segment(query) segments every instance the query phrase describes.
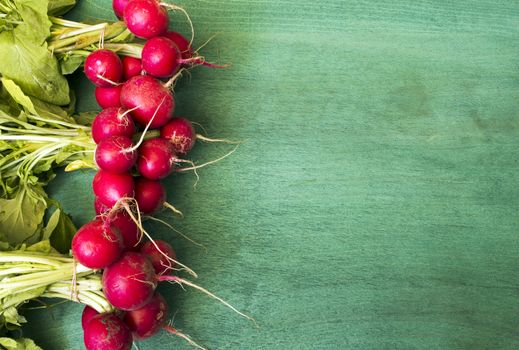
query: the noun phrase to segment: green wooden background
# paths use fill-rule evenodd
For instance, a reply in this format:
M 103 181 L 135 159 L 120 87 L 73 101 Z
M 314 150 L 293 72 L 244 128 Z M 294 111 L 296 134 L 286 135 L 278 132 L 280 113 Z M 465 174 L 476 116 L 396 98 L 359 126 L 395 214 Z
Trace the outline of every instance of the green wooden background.
M 197 69 L 177 89 L 178 111 L 202 124 L 210 135 L 246 141 L 232 157 L 202 171 L 197 189 L 193 189 L 194 175 L 178 174 L 167 181 L 170 201 L 184 211 L 186 218 L 178 221 L 165 214 L 161 216 L 207 247 L 207 252 L 159 225 L 149 225 L 158 237 L 168 238 L 178 250 L 179 258 L 200 273 L 199 283 L 256 317 L 260 329 L 204 295 L 172 286 L 160 287 L 171 302 L 176 326 L 211 349 L 519 349 L 519 216 L 519 2 L 500 0 L 379 0 L 279 1 L 211 0 L 179 1 L 192 15 L 199 45 L 216 32 L 220 34 L 202 51 L 209 60 L 234 63 L 229 70 Z M 69 305 L 31 312 L 27 333 L 48 349 L 81 349 L 80 307 Z M 62 175 L 50 188 L 80 224 L 92 218 L 91 172 Z M 109 0 L 81 0 L 71 16 L 77 19 L 111 18 Z M 139 344 L 139 349 L 191 349 L 182 340 L 163 334 Z M 195 161 L 211 160 L 231 149 L 229 145 L 199 145 L 191 155 Z M 93 108 L 92 87 L 76 76 L 82 110 Z M 181 15 L 173 15 L 171 24 L 187 29 Z

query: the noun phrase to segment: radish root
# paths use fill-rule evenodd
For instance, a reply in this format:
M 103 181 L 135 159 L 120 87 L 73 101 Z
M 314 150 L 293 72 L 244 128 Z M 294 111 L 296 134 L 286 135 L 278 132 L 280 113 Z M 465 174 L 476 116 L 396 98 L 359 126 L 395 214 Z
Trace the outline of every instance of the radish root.
M 139 244 L 144 234 L 152 243 L 159 253 L 163 255 L 167 259 L 172 262 L 183 268 L 187 272 L 196 278 L 199 277 L 192 269 L 176 260 L 170 257 L 165 253 L 159 247 L 151 236 L 144 228 L 142 224 L 142 220 L 140 211 L 138 209 L 138 205 L 135 199 L 130 197 L 124 197 L 119 199 L 112 209 L 108 212 L 108 221 L 118 210 L 124 210 L 136 224 L 141 232 L 141 236 L 139 240 Z M 137 216 L 136 218 L 134 212 L 128 203 L 131 203 L 136 207 Z
M 200 134 L 196 134 L 196 139 L 204 142 L 208 142 L 211 143 L 216 142 L 220 142 L 228 144 L 240 144 L 244 142 L 245 141 L 235 141 L 224 139 L 216 139 L 210 138 Z
M 191 47 L 194 40 L 194 37 L 195 33 L 193 24 L 191 19 L 189 15 L 186 10 L 181 7 L 175 5 L 162 2 L 161 1 L 160 5 L 172 10 L 173 11 L 177 11 L 177 10 L 183 13 L 186 17 L 188 21 L 191 31 L 191 36 L 189 44 Z
M 173 226 L 166 222 L 160 219 L 156 218 L 152 216 L 147 216 L 148 219 L 161 223 L 171 229 L 182 237 L 195 245 L 196 245 L 202 248 L 207 252 L 208 250 L 206 246 L 202 244 L 197 242 L 190 238 L 179 230 L 173 227 Z
M 180 285 L 186 285 L 198 290 L 207 295 L 219 301 L 226 306 L 241 316 L 253 322 L 257 327 L 258 325 L 254 318 L 238 310 L 233 306 L 221 298 L 212 293 L 206 289 L 195 284 L 189 281 L 176 276 L 165 276 L 163 275 L 158 278 L 159 281 L 169 281 L 174 283 L 178 283 Z
M 144 130 L 142 131 L 141 136 L 138 142 L 132 147 L 123 151 L 126 153 L 128 153 L 136 151 L 140 146 L 145 139 L 145 136 L 149 128 L 156 116 L 160 108 L 164 102 L 166 97 L 165 95 L 156 109 L 153 114 L 152 117 L 147 124 Z M 139 108 L 140 106 L 136 107 L 134 108 Z
M 184 218 L 184 216 L 182 212 L 176 208 L 171 204 L 167 202 L 164 202 L 163 206 L 171 210 L 173 213 L 178 215 L 179 217 Z
M 199 349 L 203 350 L 207 350 L 207 349 L 201 346 L 192 340 L 189 336 L 185 334 L 180 332 L 172 326 L 170 325 L 166 325 L 162 328 L 169 333 L 176 335 L 185 340 L 191 345 Z
M 122 84 L 118 83 L 117 83 L 99 74 L 98 73 L 96 77 L 114 86 L 118 86 Z

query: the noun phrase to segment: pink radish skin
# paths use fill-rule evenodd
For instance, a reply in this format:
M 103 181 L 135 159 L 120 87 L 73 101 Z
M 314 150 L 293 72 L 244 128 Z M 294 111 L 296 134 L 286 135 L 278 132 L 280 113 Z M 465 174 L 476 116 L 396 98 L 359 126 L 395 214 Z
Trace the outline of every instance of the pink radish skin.
M 114 230 L 118 232 L 122 238 L 123 244 L 123 249 L 131 251 L 140 249 L 139 248 L 138 244 L 141 237 L 141 232 L 136 224 L 132 219 L 126 212 L 120 211 L 108 219 Z
M 73 238 L 72 243 L 72 253 L 76 260 L 81 264 L 92 269 L 102 269 L 113 263 L 120 255 L 122 251 L 122 239 L 118 232 L 112 229 L 109 225 L 105 225 L 101 220 L 97 219 L 86 224 L 79 229 Z
M 152 263 L 154 268 L 157 275 L 169 274 L 176 265 L 170 260 L 163 255 L 165 254 L 170 258 L 176 261 L 177 257 L 175 252 L 170 244 L 162 240 L 154 240 L 155 244 L 159 247 L 160 252 L 152 242 L 148 241 L 142 244 L 139 250 L 140 253 L 144 254 L 149 257 Z
M 135 199 L 137 202 L 140 211 L 144 214 L 151 214 L 156 212 L 162 208 L 164 204 L 166 197 L 166 192 L 163 185 L 158 181 L 151 180 L 141 177 L 135 181 Z
M 109 211 L 111 208 L 107 206 L 102 203 L 101 202 L 98 197 L 95 197 L 94 202 L 94 208 L 96 215 L 100 215 L 105 213 Z
M 103 87 L 95 87 L 95 97 L 97 102 L 100 107 L 104 109 L 112 107 L 120 107 L 120 96 L 122 85 L 117 86 Z
M 188 39 L 187 40 L 184 36 L 177 32 L 171 31 L 172 32 L 167 32 L 162 35 L 172 41 L 173 41 L 180 51 L 181 53 L 181 58 L 184 59 L 189 59 L 193 57 L 193 50 Z
M 121 60 L 114 52 L 104 49 L 99 49 L 88 55 L 84 64 L 84 70 L 85 74 L 89 80 L 99 87 L 109 87 L 113 86 L 121 81 L 123 74 L 123 69 Z
M 153 266 L 150 260 L 145 255 L 134 252 L 124 252 L 120 259 L 105 269 L 102 278 L 103 291 L 107 299 L 113 306 L 122 310 L 129 311 L 140 308 L 150 301 L 153 296 L 157 283 Z
M 125 113 L 124 109 L 115 107 L 111 107 L 104 110 L 97 115 L 94 120 L 91 128 L 92 132 L 92 136 L 96 144 L 109 137 L 114 136 L 124 136 L 131 138 L 135 132 L 135 125 L 129 113 Z
M 124 20 L 128 28 L 135 36 L 146 39 L 152 38 L 160 35 L 166 32 L 168 28 L 168 14 L 166 9 L 160 5 L 158 1 L 154 0 L 134 0 L 127 4 L 124 10 Z
M 82 326 L 83 330 L 84 330 L 89 321 L 95 316 L 100 314 L 98 312 L 90 306 L 86 305 L 83 310 L 82 315 Z
M 139 154 L 137 162 L 137 168 L 140 174 L 144 177 L 151 180 L 160 180 L 171 174 L 175 166 L 176 157 L 173 146 L 169 142 L 168 140 L 161 138 L 155 138 L 143 142 L 139 149 Z
M 142 70 L 142 60 L 137 58 L 126 56 L 122 58 L 123 70 L 123 75 L 126 81 L 133 77 L 141 74 Z
M 172 118 L 175 107 L 174 99 L 172 93 L 156 79 L 150 76 L 144 76 L 140 75 L 132 78 L 123 85 L 121 93 L 121 103 L 124 108 L 133 109 L 131 113 L 136 122 L 145 127 L 153 117 L 153 120 L 150 125 L 150 129 L 159 128 L 164 125 Z
M 112 6 L 115 14 L 119 19 L 123 19 L 124 13 L 126 6 L 131 0 L 113 0 L 112 2 Z
M 134 181 L 132 175 L 128 173 L 118 174 L 110 173 L 100 169 L 95 176 L 93 182 L 93 189 L 94 193 L 99 199 L 100 203 L 111 208 L 121 199 L 127 197 L 133 197 L 134 191 Z
M 87 350 L 130 350 L 133 342 L 131 332 L 124 322 L 115 313 L 107 313 L 103 314 L 100 314 L 94 317 L 89 321 L 84 329 L 84 343 Z
M 177 154 L 182 155 L 186 155 L 193 147 L 195 143 L 196 137 L 196 133 L 194 128 L 192 124 L 187 118 L 178 117 L 173 119 L 161 128 L 160 134 L 162 138 L 166 139 L 172 144 L 174 149 Z
M 165 78 L 170 77 L 178 71 L 183 61 L 182 60 L 181 53 L 179 49 L 172 40 L 165 37 L 159 37 L 150 38 L 145 44 L 142 51 L 142 66 L 145 72 L 153 76 L 160 78 Z
M 168 306 L 165 299 L 156 291 L 151 300 L 144 306 L 138 309 L 126 312 L 124 317 L 124 321 L 132 333 L 134 339 L 146 339 L 156 334 L 159 330 L 165 326 L 168 314 Z
M 97 145 L 95 153 L 95 159 L 96 163 L 101 169 L 111 173 L 120 174 L 128 171 L 135 165 L 137 158 L 137 150 L 132 148 L 135 146 L 130 138 L 123 136 L 113 136 L 103 140 Z

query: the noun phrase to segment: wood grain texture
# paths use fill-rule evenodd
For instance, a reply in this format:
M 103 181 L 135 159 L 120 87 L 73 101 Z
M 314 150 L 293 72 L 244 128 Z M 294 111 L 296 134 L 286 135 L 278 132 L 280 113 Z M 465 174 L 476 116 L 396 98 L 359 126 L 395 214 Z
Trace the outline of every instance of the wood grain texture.
M 222 1 L 182 1 L 194 20 L 199 45 L 216 32 L 221 34 L 202 51 L 208 59 L 234 63 L 229 70 L 196 69 L 177 89 L 178 112 L 204 125 L 210 135 L 246 141 L 232 157 L 200 172 L 201 182 L 193 190 L 194 176 L 181 174 L 167 180 L 169 199 L 187 215 L 182 221 L 163 216 L 207 247 L 207 253 L 159 225 L 149 225 L 156 234 L 173 242 L 181 259 L 200 273 L 199 283 L 256 317 L 259 329 L 203 295 L 170 286 L 160 287 L 177 312 L 174 324 L 211 349 L 519 349 L 518 257 L 519 154 L 519 2 L 479 0 L 445 1 L 317 1 L 230 0 Z M 70 305 L 32 312 L 27 332 L 48 349 L 81 349 L 80 307 Z M 90 183 L 93 173 L 62 174 L 51 189 L 80 224 L 93 216 Z M 72 18 L 111 18 L 109 0 L 80 0 Z M 180 340 L 164 334 L 139 344 L 139 349 L 190 349 Z M 228 146 L 199 144 L 191 156 L 196 161 L 212 159 L 230 150 Z M 91 86 L 76 77 L 81 109 L 94 108 Z M 173 15 L 171 24 L 187 29 L 181 15 Z

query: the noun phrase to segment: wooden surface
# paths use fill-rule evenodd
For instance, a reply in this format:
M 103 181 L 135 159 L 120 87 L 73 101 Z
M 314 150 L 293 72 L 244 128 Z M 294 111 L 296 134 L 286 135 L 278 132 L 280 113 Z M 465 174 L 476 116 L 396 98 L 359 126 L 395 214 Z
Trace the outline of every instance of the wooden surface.
M 196 69 L 177 89 L 178 112 L 200 122 L 210 135 L 246 141 L 232 157 L 200 172 L 201 180 L 193 190 L 194 175 L 179 174 L 167 181 L 169 200 L 186 213 L 183 221 L 161 215 L 191 237 L 207 246 L 207 252 L 159 225 L 149 225 L 158 237 L 166 237 L 177 249 L 179 258 L 200 273 L 198 282 L 256 318 L 260 329 L 197 291 L 162 285 L 175 314 L 175 325 L 211 349 L 519 349 L 519 289 L 519 214 L 519 1 L 397 1 L 293 0 L 180 1 L 192 15 L 199 45 L 216 32 L 220 35 L 202 50 L 207 59 L 234 64 L 229 70 Z M 27 333 L 48 349 L 79 349 L 82 345 L 79 307 L 73 305 L 31 312 Z M 91 172 L 61 175 L 51 189 L 80 224 L 92 218 Z M 111 18 L 109 0 L 81 0 L 72 18 Z M 182 340 L 163 334 L 139 344 L 140 350 L 190 349 Z M 191 156 L 195 161 L 211 160 L 230 150 L 230 146 L 199 144 Z M 82 109 L 93 109 L 92 87 L 76 78 Z M 180 14 L 171 17 L 182 31 L 187 28 Z

